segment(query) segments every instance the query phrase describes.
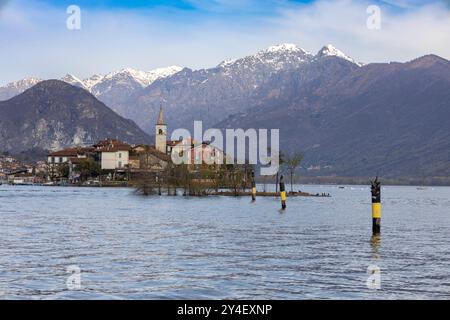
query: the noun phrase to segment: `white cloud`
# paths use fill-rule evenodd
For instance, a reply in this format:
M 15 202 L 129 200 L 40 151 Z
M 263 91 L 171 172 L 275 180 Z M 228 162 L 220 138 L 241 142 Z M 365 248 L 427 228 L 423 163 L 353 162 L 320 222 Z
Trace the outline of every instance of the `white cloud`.
M 67 15 L 64 9 L 50 7 L 24 0 L 11 2 L 3 8 L 0 17 L 0 84 L 30 75 L 46 78 L 60 78 L 66 73 L 72 73 L 80 77 L 86 77 L 96 73 L 104 73 L 124 67 L 132 67 L 145 70 L 175 64 L 194 68 L 211 67 L 228 58 L 235 58 L 256 52 L 260 49 L 280 42 L 293 42 L 310 51 L 318 51 L 323 45 L 331 43 L 356 59 L 363 62 L 399 60 L 404 61 L 429 53 L 434 53 L 450 59 L 450 20 L 449 11 L 438 5 L 423 6 L 397 12 L 390 5 L 382 6 L 382 29 L 378 31 L 366 29 L 367 4 L 349 0 L 327 1 L 322 0 L 310 5 L 287 6 L 285 2 L 272 16 L 263 15 L 232 18 L 228 15 L 201 15 L 195 12 L 161 9 L 149 11 L 117 10 L 82 10 L 82 28 L 79 32 L 66 30 Z M 224 1 L 237 6 L 234 0 L 216 0 L 219 4 Z
M 430 53 L 437 54 L 450 59 L 450 13 L 440 5 L 436 4 L 398 12 L 389 7 L 381 6 L 381 30 L 369 30 L 366 26 L 366 21 L 368 17 L 366 10 L 369 3 L 365 3 L 347 0 L 338 1 L 321 1 L 301 9 L 285 10 L 281 18 L 276 19 L 281 34 L 286 33 L 307 48 L 316 48 L 325 43 L 331 42 L 351 55 L 364 62 L 405 61 Z

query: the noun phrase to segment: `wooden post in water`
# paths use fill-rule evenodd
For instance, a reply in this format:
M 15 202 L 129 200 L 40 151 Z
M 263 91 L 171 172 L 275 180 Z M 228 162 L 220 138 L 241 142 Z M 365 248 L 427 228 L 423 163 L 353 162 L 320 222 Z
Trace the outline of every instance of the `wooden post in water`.
M 375 180 L 371 182 L 372 204 L 372 220 L 373 224 L 372 228 L 373 232 L 374 235 L 379 234 L 380 234 L 381 230 L 381 184 L 378 180 L 377 176 Z
M 280 178 L 279 187 L 280 185 L 280 193 L 282 208 L 282 210 L 285 210 L 286 208 L 286 194 L 285 187 L 284 178 L 283 174 Z
M 252 201 L 256 201 L 256 190 L 255 175 L 253 170 L 251 175 L 252 181 Z
M 156 177 L 158 185 L 158 195 L 160 196 L 162 195 L 161 188 L 161 180 L 158 174 Z

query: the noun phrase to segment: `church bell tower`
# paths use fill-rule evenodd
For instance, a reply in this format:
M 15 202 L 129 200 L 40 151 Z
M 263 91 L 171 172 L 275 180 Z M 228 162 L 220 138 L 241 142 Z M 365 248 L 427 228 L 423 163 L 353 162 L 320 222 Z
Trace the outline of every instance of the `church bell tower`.
M 164 153 L 165 155 L 167 152 L 167 126 L 164 122 L 162 105 L 161 104 L 158 120 L 155 129 L 155 148 L 159 151 Z

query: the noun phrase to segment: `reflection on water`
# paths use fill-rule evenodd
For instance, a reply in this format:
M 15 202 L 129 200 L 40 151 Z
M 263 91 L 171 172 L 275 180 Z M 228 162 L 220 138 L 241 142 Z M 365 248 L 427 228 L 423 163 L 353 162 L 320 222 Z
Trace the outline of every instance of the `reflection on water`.
M 250 198 L 233 198 L 138 197 L 128 189 L 108 189 L 0 186 L 0 298 L 73 299 L 175 299 L 182 298 L 205 299 L 307 299 L 315 298 L 368 299 L 395 299 L 450 298 L 450 187 L 419 190 L 415 188 L 383 187 L 382 234 L 372 238 L 371 200 L 369 187 L 295 186 L 299 190 L 315 193 L 330 193 L 333 198 L 287 198 L 287 211 L 279 214 L 280 202 L 277 198 L 259 198 L 252 204 Z M 381 290 L 370 290 L 367 285 L 367 270 L 373 264 L 381 269 Z M 67 290 L 69 276 L 75 289 L 77 266 L 80 272 L 80 290 Z
M 380 251 L 381 239 L 381 235 L 379 234 L 373 234 L 371 238 L 372 256 L 372 260 L 375 262 L 379 260 L 380 260 Z

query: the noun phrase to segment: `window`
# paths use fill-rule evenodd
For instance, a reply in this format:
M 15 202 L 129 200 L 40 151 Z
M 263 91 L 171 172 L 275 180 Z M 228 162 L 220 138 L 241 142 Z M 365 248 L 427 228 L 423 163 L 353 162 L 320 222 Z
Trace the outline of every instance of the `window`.
M 122 153 L 119 153 L 119 157 L 121 160 L 122 157 Z
M 118 168 L 122 168 L 122 161 L 119 161 L 118 164 Z

